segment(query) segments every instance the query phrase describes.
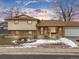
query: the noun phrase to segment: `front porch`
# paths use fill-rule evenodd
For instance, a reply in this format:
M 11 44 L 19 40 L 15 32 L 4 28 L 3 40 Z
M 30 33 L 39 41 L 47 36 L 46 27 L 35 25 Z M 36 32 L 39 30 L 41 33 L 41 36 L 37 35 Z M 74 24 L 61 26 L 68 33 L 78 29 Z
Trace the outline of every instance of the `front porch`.
M 63 27 L 38 27 L 38 36 L 46 37 L 53 38 L 59 38 L 64 36 L 64 31 Z

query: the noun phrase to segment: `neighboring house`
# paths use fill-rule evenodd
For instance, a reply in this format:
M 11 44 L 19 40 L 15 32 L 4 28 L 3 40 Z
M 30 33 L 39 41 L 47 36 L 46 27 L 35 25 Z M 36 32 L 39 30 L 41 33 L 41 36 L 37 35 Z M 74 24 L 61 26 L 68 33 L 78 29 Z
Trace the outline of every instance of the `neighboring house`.
M 0 36 L 4 35 L 8 35 L 8 29 L 7 22 L 1 22 L 0 25 Z
M 51 38 L 64 37 L 64 36 L 67 37 L 79 37 L 79 22 L 73 21 L 71 21 L 67 22 L 69 21 L 64 22 L 66 21 L 54 20 L 39 20 L 35 18 L 25 15 L 18 15 L 20 16 L 16 16 L 11 18 L 6 19 L 8 23 L 8 34 L 9 36 L 18 37 L 31 37 L 29 38 L 42 37 L 47 36 Z

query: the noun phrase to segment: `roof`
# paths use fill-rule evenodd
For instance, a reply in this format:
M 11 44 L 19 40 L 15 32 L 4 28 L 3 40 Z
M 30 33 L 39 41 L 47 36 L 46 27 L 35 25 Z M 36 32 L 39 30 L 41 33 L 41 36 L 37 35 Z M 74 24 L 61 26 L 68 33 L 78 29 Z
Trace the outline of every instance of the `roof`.
M 79 22 L 77 21 L 66 21 L 54 20 L 42 20 L 36 25 L 39 26 L 51 26 L 49 27 L 54 26 L 73 26 L 71 27 L 75 26 L 79 26 Z
M 5 20 L 39 20 L 35 18 L 24 14 L 23 14 L 21 15 L 20 15 L 8 18 Z

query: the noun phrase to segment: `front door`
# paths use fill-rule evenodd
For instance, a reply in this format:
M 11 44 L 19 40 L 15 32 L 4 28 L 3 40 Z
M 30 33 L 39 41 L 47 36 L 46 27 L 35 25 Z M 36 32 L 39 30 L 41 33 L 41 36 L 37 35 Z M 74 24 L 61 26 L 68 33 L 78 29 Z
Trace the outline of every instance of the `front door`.
M 59 28 L 55 27 L 49 27 L 49 31 L 50 35 L 49 33 L 50 38 L 56 38 L 57 36 L 57 29 Z

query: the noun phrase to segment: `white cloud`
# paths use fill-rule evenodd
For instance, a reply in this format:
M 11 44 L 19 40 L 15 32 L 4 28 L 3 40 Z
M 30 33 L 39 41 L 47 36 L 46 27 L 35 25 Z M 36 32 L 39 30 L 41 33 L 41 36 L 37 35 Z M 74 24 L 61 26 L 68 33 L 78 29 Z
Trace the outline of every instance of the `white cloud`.
M 33 8 L 25 8 L 25 9 L 21 9 L 19 10 L 20 11 L 19 15 L 24 13 L 30 16 L 32 16 L 32 17 L 38 18 L 38 19 L 45 19 L 45 20 L 49 20 L 49 19 L 56 19 L 54 16 L 51 15 L 55 15 L 55 12 L 53 10 L 48 10 L 48 9 L 33 9 Z M 7 11 L 9 11 L 9 9 L 8 8 L 3 9 L 3 8 L 0 8 L 0 18 L 5 18 L 5 17 L 8 17 L 9 15 Z M 4 13 L 2 13 L 3 11 Z M 17 9 L 15 8 L 15 9 Z M 13 11 L 14 11 L 14 10 Z M 6 12 L 7 12 L 7 13 Z
M 28 9 L 23 9 L 22 8 L 21 13 L 25 12 L 24 13 L 26 12 L 27 15 L 40 19 L 46 19 L 44 20 L 54 19 L 58 19 L 54 17 L 51 15 L 55 15 L 54 11 L 46 9 L 38 9 L 26 8 Z
M 30 4 L 38 2 L 35 0 L 28 0 L 30 1 L 24 0 L 26 1 L 20 0 L 19 0 L 14 1 L 18 4 L 24 4 L 22 5 L 26 6 Z
M 38 1 L 29 1 L 27 2 L 28 1 L 24 2 L 25 7 L 26 6 L 32 3 L 36 3 Z
M 37 0 L 35 1 L 42 2 L 55 2 L 60 0 Z
M 52 2 L 54 0 L 44 0 L 47 2 Z
M 48 2 L 54 2 L 61 1 L 63 0 L 44 0 Z
M 16 0 L 17 5 L 18 4 L 21 4 L 23 2 L 19 0 Z

